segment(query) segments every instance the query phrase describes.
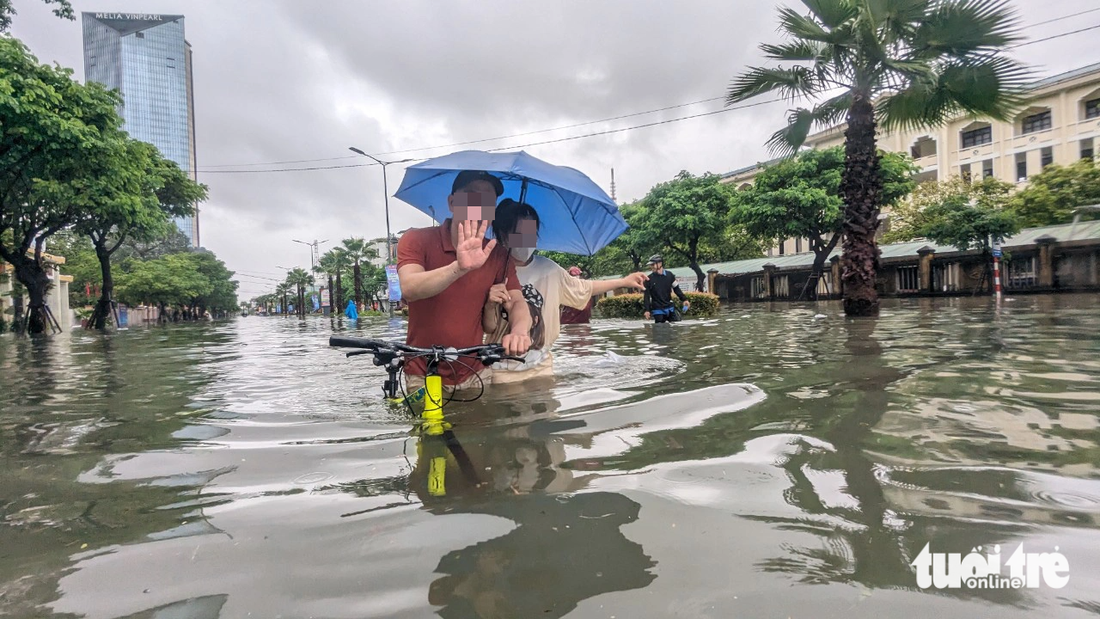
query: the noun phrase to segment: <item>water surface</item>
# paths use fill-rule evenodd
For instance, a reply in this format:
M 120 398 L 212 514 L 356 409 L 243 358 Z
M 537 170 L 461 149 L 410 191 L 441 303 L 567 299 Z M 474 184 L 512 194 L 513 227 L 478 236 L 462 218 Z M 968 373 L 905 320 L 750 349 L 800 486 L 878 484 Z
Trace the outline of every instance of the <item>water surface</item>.
M 1096 617 L 1100 607 L 1100 296 L 1025 296 L 996 305 L 986 298 L 888 302 L 878 320 L 845 321 L 837 304 L 734 306 L 715 318 L 657 327 L 627 320 L 568 327 L 557 348 L 557 381 L 492 390 L 475 403 L 452 403 L 447 412 L 466 462 L 438 441 L 418 441 L 408 414 L 381 401 L 382 373 L 365 357 L 349 360 L 326 346 L 330 321 L 251 317 L 230 322 L 56 337 L 44 342 L 0 336 L 0 615 L 16 617 L 619 617 L 1025 617 Z M 978 591 L 920 590 L 910 563 L 928 542 L 934 551 L 966 553 L 979 545 L 1065 554 L 1071 577 L 1066 588 Z M 404 324 L 379 320 L 349 329 L 366 337 L 401 338 Z M 444 496 L 428 493 L 430 461 L 446 458 Z

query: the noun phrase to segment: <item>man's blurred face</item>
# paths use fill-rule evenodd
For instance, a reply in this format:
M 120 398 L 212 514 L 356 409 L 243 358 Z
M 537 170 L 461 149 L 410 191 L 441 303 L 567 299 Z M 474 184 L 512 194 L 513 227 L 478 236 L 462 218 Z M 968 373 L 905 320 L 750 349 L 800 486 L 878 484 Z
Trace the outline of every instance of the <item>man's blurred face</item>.
M 484 180 L 475 180 L 448 197 L 448 204 L 455 221 L 475 220 L 492 222 L 494 218 L 497 198 L 493 185 L 489 182 Z

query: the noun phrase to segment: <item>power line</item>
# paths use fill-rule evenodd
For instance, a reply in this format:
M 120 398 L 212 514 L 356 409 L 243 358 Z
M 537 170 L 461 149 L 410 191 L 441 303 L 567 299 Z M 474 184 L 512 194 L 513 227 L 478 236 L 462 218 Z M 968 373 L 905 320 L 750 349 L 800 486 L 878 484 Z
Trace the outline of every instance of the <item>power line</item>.
M 1024 26 L 1024 28 L 1029 28 L 1047 24 L 1078 16 L 1100 11 L 1100 8 L 1092 8 L 1094 9 L 1089 9 L 1075 13 L 1069 14 Z
M 638 125 L 586 134 L 511 146 L 485 149 L 489 152 L 516 149 L 562 142 L 617 133 L 672 123 L 691 119 L 719 114 L 784 101 L 782 97 L 739 106 L 734 106 L 713 111 Z
M 420 151 L 454 147 L 515 138 L 598 124 L 608 122 L 691 106 L 725 99 L 724 95 L 706 99 L 638 112 L 607 118 L 515 134 L 503 136 L 458 142 L 442 145 L 390 151 L 376 154 L 381 155 L 399 154 Z
M 349 156 L 333 157 L 327 158 L 307 159 L 291 160 L 268 162 L 252 163 L 230 164 L 215 164 L 199 167 L 203 168 L 242 167 L 247 166 L 276 165 L 282 165 L 300 163 L 307 163 L 331 161 L 351 159 L 356 159 L 354 154 Z
M 721 100 L 726 97 L 713 97 L 706 99 L 602 119 L 503 136 L 458 142 L 448 144 L 382 152 L 377 155 L 389 155 L 454 147 L 528 136 L 629 118 Z M 624 132 L 718 114 L 784 100 L 774 99 L 766 101 L 648 123 L 621 128 L 518 145 L 485 149 L 492 152 L 550 144 Z M 298 168 L 278 168 L 262 170 L 198 170 L 204 174 L 237 174 L 314 171 L 355 168 L 379 165 L 374 162 L 327 166 L 313 166 Z M 353 157 L 343 156 L 334 158 L 293 160 L 280 162 L 211 165 L 207 167 L 236 167 L 331 161 L 348 159 Z M 1014 49 L 1100 28 L 1099 24 L 1093 26 L 1023 42 L 1004 49 Z M 1100 7 L 1050 19 L 1022 27 L 1025 29 L 1098 11 Z M 424 161 L 427 157 L 411 158 L 409 162 Z
M 493 152 L 563 142 L 624 132 L 683 121 L 701 117 L 710 116 L 783 101 L 782 97 L 696 114 L 609 130 L 530 143 L 485 149 L 489 152 Z M 204 174 L 255 173 L 265 173 L 324 170 L 364 167 L 370 165 L 379 165 L 374 163 L 337 166 L 317 166 L 301 168 L 283 168 L 263 170 L 224 170 L 203 172 Z M 412 158 L 410 161 L 423 161 L 429 158 Z
M 1014 49 L 1063 37 L 1100 28 L 1100 24 L 1076 30 L 1058 34 L 1038 39 L 1028 41 L 1007 47 L 1006 49 Z

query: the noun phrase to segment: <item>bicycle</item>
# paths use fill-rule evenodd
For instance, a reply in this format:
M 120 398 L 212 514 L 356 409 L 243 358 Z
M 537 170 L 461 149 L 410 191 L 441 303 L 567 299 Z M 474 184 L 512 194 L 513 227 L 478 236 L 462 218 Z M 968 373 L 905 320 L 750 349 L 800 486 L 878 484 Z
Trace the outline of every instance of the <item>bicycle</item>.
M 451 425 L 444 420 L 444 405 L 452 401 L 467 402 L 478 400 L 484 393 L 484 383 L 477 396 L 469 399 L 456 399 L 453 394 L 445 400 L 442 379 L 438 368 L 443 364 L 460 365 L 470 370 L 476 370 L 462 360 L 463 357 L 476 359 L 486 366 L 505 360 L 524 362 L 523 358 L 506 355 L 501 344 L 488 344 L 460 349 L 439 347 L 425 348 L 412 347 L 401 343 L 342 336 L 330 336 L 329 343 L 330 347 L 359 349 L 346 353 L 347 357 L 369 354 L 373 356 L 374 365 L 384 367 L 388 376 L 383 385 L 383 395 L 392 402 L 402 402 L 415 417 L 412 402 L 422 399 L 424 403 L 420 424 L 414 430 L 428 437 L 428 448 L 437 451 L 431 454 L 428 479 L 428 491 L 433 497 L 446 495 L 445 482 L 446 454 L 439 449 L 442 445 L 450 450 L 463 474 L 478 485 L 477 472 L 454 435 Z M 400 378 L 406 361 L 413 358 L 426 358 L 427 364 L 424 388 L 412 396 L 404 392 Z M 398 397 L 399 389 L 403 397 Z

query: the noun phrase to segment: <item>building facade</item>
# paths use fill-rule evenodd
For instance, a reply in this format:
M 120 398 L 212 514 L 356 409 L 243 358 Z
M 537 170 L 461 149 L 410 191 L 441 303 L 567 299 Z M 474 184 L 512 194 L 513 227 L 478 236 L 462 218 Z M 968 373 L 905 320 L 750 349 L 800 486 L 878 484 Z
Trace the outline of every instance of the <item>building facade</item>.
M 86 12 L 82 13 L 85 75 L 86 81 L 101 83 L 122 93 L 123 103 L 120 110 L 125 129 L 134 139 L 154 144 L 164 157 L 176 163 L 193 180 L 197 180 L 191 45 L 185 39 L 184 16 L 177 15 Z M 176 219 L 177 226 L 190 239 L 192 246 L 200 246 L 198 205 L 193 215 Z
M 1051 164 L 1068 165 L 1081 158 L 1095 157 L 1100 146 L 1100 62 L 1037 81 L 1030 86 L 1027 103 L 1010 122 L 964 117 L 957 118 L 937 128 L 883 133 L 878 136 L 878 146 L 884 150 L 910 154 L 921 169 L 918 181 L 945 180 L 949 177 L 978 178 L 992 176 L 1020 187 L 1026 186 L 1028 178 Z M 827 148 L 844 144 L 845 124 L 809 136 L 805 144 L 812 148 Z M 736 170 L 723 176 L 723 181 L 740 187 L 751 181 L 767 163 Z M 769 256 L 788 255 L 810 250 L 805 239 L 786 239 L 768 252 Z

